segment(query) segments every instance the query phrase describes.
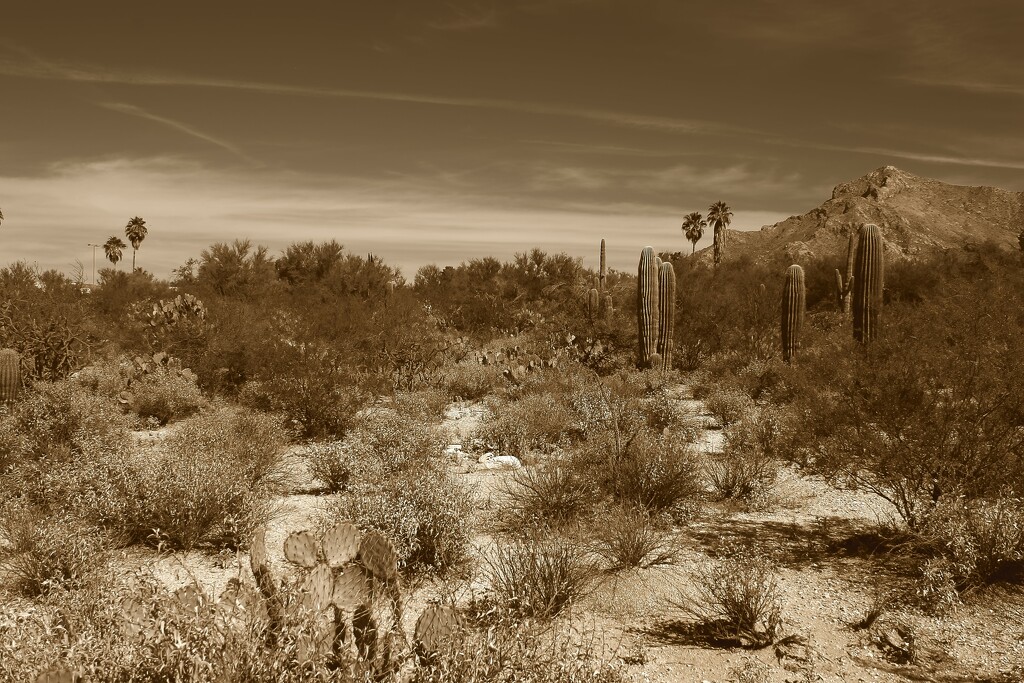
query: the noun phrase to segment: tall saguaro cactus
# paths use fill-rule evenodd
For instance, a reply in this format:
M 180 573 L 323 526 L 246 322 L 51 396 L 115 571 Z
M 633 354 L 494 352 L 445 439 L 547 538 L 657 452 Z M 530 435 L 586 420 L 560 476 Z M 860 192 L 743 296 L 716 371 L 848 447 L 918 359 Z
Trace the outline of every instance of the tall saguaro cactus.
M 675 316 L 676 282 L 674 269 L 671 262 L 663 262 L 659 271 L 659 334 L 657 346 L 657 351 L 662 361 L 662 369 L 666 371 L 671 370 L 672 362 L 672 355 L 674 344 L 673 339 Z
M 647 246 L 642 251 L 638 268 L 637 295 L 638 343 L 638 367 L 649 368 L 651 364 L 651 357 L 657 352 L 658 344 L 659 288 L 659 274 L 653 247 Z
M 606 264 L 606 244 L 605 239 L 602 239 L 600 245 L 600 259 L 599 282 L 599 292 L 602 296 L 605 292 L 607 271 Z
M 866 343 L 877 337 L 880 314 L 883 303 L 884 271 L 884 244 L 881 231 L 877 225 L 865 224 L 860 227 L 854 267 L 854 278 L 852 290 L 853 334 L 857 342 Z
M 857 241 L 858 233 L 851 230 L 848 247 L 846 267 L 846 277 L 844 282 L 843 277 L 838 269 L 835 270 L 837 305 L 839 310 L 848 315 L 850 312 L 850 302 L 852 285 L 854 277 L 854 265 L 855 255 L 857 248 Z
M 21 386 L 20 357 L 18 353 L 12 349 L 1 349 L 0 354 L 0 405 L 16 400 Z
M 804 319 L 806 304 L 806 295 L 804 269 L 798 265 L 791 265 L 787 270 L 782 299 L 781 329 L 783 357 L 786 362 L 791 362 L 800 346 L 800 334 Z

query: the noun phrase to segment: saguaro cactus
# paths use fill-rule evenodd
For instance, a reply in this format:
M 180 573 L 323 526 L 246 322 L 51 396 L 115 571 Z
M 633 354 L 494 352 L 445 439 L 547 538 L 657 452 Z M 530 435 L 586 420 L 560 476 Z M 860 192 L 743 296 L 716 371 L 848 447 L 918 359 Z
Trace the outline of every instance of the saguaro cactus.
M 0 405 L 16 400 L 21 386 L 20 357 L 18 353 L 12 349 L 1 349 L 0 354 Z
M 854 278 L 852 290 L 853 332 L 854 338 L 861 343 L 866 343 L 877 337 L 880 314 L 883 302 L 884 270 L 884 243 L 880 229 L 875 224 L 865 224 L 860 227 L 854 267 Z
M 665 262 L 660 266 L 659 277 L 659 335 L 657 347 L 657 351 L 661 358 L 662 368 L 665 372 L 670 370 L 672 365 L 673 339 L 675 316 L 676 283 L 674 269 L 671 262 Z
M 606 264 L 606 244 L 605 239 L 602 239 L 600 246 L 600 259 L 599 282 L 599 291 L 602 295 L 605 290 L 607 273 Z
M 786 362 L 790 362 L 796 354 L 800 344 L 800 334 L 803 323 L 806 305 L 806 299 L 805 280 L 803 268 L 798 265 L 792 265 L 787 269 L 782 299 L 781 329 L 783 357 Z
M 598 317 L 600 304 L 600 297 L 598 289 L 593 288 L 588 291 L 587 304 L 587 311 L 588 319 L 592 321 Z
M 638 367 L 643 368 L 650 368 L 651 356 L 657 352 L 658 342 L 659 288 L 659 274 L 655 255 L 652 247 L 648 246 L 642 250 L 638 268 L 637 295 L 638 343 Z
M 854 262 L 857 245 L 857 233 L 851 230 L 848 247 L 846 267 L 846 278 L 844 283 L 843 277 L 838 269 L 835 270 L 837 305 L 839 309 L 846 314 L 850 314 L 850 301 L 852 284 L 854 277 Z

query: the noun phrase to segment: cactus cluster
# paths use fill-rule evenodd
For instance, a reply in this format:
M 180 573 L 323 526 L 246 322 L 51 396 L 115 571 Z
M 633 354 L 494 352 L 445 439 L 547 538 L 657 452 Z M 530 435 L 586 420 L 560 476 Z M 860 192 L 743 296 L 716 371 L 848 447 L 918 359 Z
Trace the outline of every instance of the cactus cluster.
M 800 345 L 800 335 L 806 307 L 806 293 L 804 272 L 802 267 L 794 264 L 787 269 L 782 299 L 781 329 L 783 357 L 786 362 L 791 362 L 795 356 Z
M 859 230 L 856 253 L 854 260 L 852 290 L 853 336 L 858 342 L 866 343 L 877 337 L 880 315 L 883 302 L 884 272 L 884 244 L 881 232 L 877 225 L 864 223 Z
M 119 402 L 125 405 L 131 405 L 135 401 L 131 386 L 152 374 L 160 372 L 165 372 L 179 376 L 191 382 L 197 381 L 196 375 L 189 369 L 184 367 L 180 359 L 171 356 L 163 352 L 159 352 L 149 356 L 135 356 L 127 366 L 122 365 L 121 373 L 125 380 L 124 389 L 119 395 Z
M 528 374 L 547 368 L 557 368 L 559 354 L 557 353 L 546 359 L 535 353 L 528 353 L 521 350 L 519 345 L 497 351 L 485 351 L 477 357 L 479 364 L 487 366 L 496 366 L 501 368 L 503 377 L 514 385 L 520 385 L 524 381 Z
M 21 355 L 12 349 L 1 349 L 0 354 L 0 405 L 4 405 L 17 399 L 21 386 Z
M 665 370 L 671 369 L 674 322 L 675 296 L 675 275 L 671 262 L 664 262 L 655 255 L 652 247 L 648 246 L 642 250 L 638 268 L 637 295 L 638 349 L 638 366 L 643 369 L 654 368 Z
M 193 318 L 199 320 L 204 320 L 206 316 L 206 308 L 202 301 L 190 294 L 177 295 L 173 300 L 161 300 L 153 304 L 152 308 L 147 317 L 148 325 L 155 327 L 161 325 L 173 325 L 186 318 Z

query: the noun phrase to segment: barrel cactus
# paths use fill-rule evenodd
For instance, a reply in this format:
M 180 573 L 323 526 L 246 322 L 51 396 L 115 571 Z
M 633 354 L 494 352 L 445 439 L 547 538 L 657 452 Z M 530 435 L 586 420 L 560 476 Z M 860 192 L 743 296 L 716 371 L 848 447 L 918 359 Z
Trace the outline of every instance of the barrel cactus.
M 803 268 L 798 265 L 792 265 L 787 269 L 782 299 L 781 329 L 783 357 L 786 362 L 791 362 L 799 349 L 801 328 L 803 324 L 806 305 L 806 297 L 805 278 Z
M 655 255 L 652 247 L 648 246 L 642 250 L 638 268 L 637 298 L 638 342 L 638 367 L 643 368 L 651 368 L 651 356 L 655 354 L 658 348 L 659 286 L 659 273 Z
M 661 358 L 661 368 L 666 371 L 671 370 L 672 363 L 673 339 L 675 316 L 676 282 L 674 269 L 671 262 L 665 262 L 660 266 L 659 279 L 659 333 L 657 351 Z
M 866 343 L 877 337 L 879 321 L 883 302 L 884 270 L 884 244 L 881 231 L 877 225 L 865 224 L 860 228 L 854 266 L 854 277 L 852 291 L 853 335 L 858 342 Z
M 0 405 L 12 402 L 17 399 L 21 384 L 20 355 L 12 349 L 1 349 L 0 354 Z

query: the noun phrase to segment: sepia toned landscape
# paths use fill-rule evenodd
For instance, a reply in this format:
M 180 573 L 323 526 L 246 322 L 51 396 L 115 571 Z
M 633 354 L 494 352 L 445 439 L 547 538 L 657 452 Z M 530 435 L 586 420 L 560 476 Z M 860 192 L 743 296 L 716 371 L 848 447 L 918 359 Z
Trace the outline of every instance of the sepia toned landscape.
M 0 453 L 0 683 L 150 682 L 655 683 L 1018 683 L 1024 679 L 1024 188 L 1021 9 L 992 0 L 970 8 L 910 1 L 878 13 L 801 1 L 700 7 L 590 0 L 456 2 L 265 8 L 111 5 L 107 10 L 67 3 L 58 21 L 31 5 L 11 8 L 0 27 Z

